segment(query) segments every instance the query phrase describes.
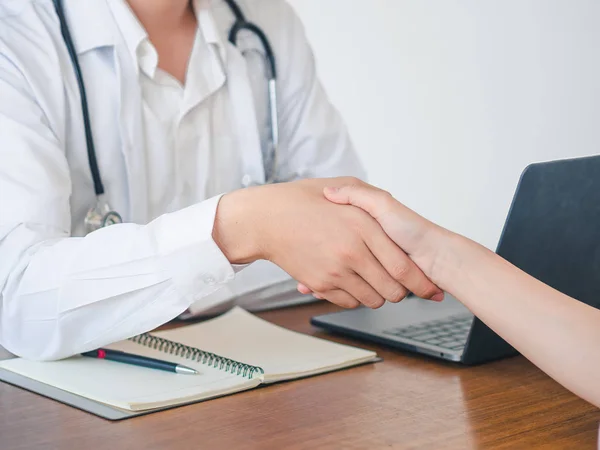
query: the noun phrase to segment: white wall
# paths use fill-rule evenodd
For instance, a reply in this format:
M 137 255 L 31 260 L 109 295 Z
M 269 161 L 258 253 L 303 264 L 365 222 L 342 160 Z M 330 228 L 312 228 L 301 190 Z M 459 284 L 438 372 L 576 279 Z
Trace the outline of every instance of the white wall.
M 302 19 L 314 48 L 321 77 L 333 101 L 341 111 L 373 183 L 389 190 L 399 199 L 426 216 L 491 248 L 495 248 L 521 170 L 529 163 L 535 161 L 599 153 L 600 145 L 600 2 L 592 0 L 467 0 L 460 1 L 406 0 L 289 0 Z

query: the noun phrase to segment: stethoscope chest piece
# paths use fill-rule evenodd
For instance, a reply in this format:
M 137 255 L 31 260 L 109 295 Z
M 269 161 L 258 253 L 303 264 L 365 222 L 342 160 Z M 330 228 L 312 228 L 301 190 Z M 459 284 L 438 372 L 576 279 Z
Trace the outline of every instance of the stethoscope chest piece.
M 121 216 L 115 211 L 111 209 L 108 203 L 99 200 L 94 207 L 90 209 L 86 215 L 84 223 L 85 223 L 86 232 L 89 233 L 110 225 L 118 224 L 123 222 Z
M 260 183 L 253 181 L 249 174 L 242 178 L 242 186 L 247 187 L 260 184 L 269 184 L 285 181 L 277 176 L 279 141 L 279 133 L 276 62 L 274 52 L 266 35 L 258 26 L 246 20 L 244 15 L 235 0 L 225 0 L 235 17 L 234 23 L 229 32 L 229 41 L 236 47 L 238 33 L 243 30 L 252 34 L 259 40 L 263 48 L 267 71 L 269 113 L 270 117 L 270 143 L 263 150 L 264 182 Z M 120 215 L 109 207 L 107 203 L 101 200 L 105 192 L 101 177 L 95 150 L 85 86 L 75 46 L 70 33 L 63 5 L 63 0 L 52 0 L 59 20 L 61 31 L 77 80 L 80 96 L 89 166 L 93 181 L 95 194 L 98 200 L 95 206 L 88 211 L 85 218 L 85 228 L 88 233 L 109 225 L 123 223 Z

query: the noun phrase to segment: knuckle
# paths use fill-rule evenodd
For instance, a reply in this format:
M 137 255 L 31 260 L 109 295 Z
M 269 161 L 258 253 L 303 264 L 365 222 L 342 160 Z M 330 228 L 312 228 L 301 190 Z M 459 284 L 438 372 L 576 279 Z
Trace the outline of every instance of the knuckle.
M 381 298 L 379 298 L 373 302 L 370 307 L 372 309 L 378 309 L 384 305 L 385 303 L 385 299 Z
M 363 182 L 361 180 L 354 176 L 343 176 L 345 177 L 341 177 L 341 181 L 346 185 L 349 185 L 354 186 L 359 185 Z
M 355 309 L 360 306 L 360 302 L 358 300 L 354 299 L 350 300 L 345 307 L 349 309 Z
M 383 198 L 387 199 L 391 199 L 393 198 L 392 194 L 388 191 L 387 190 L 379 189 L 379 191 L 378 195 Z
M 345 253 L 345 262 L 349 265 L 353 266 L 360 260 L 360 256 L 355 251 L 349 250 Z
M 330 295 L 326 297 L 329 301 L 341 307 L 351 309 L 355 308 L 360 305 L 360 302 L 350 295 L 342 291 L 334 290 L 335 291 L 330 291 Z
M 320 280 L 313 284 L 313 292 L 317 293 L 320 295 L 325 295 L 324 293 L 328 292 L 332 287 L 331 284 L 323 280 Z
M 438 291 L 434 285 L 428 283 L 428 285 L 424 288 L 415 293 L 422 298 L 428 299 L 435 295 Z
M 337 255 L 339 261 L 343 264 L 347 266 L 352 264 L 358 260 L 356 252 L 351 244 L 348 244 L 339 249 Z
M 379 195 L 384 203 L 386 205 L 392 206 L 395 201 L 395 200 L 391 193 L 387 191 L 381 191 Z
M 386 301 L 382 298 L 377 296 L 369 296 L 364 299 L 362 303 L 366 306 L 372 309 L 377 309 L 381 307 L 385 302 Z
M 410 272 L 411 267 L 409 266 L 411 265 L 406 262 L 400 262 L 393 266 L 391 270 L 390 274 L 394 279 L 399 280 L 404 280 Z
M 356 177 L 352 176 L 351 176 L 349 181 L 351 186 L 357 187 L 362 185 L 362 181 Z
M 340 266 L 336 265 L 331 267 L 326 271 L 327 277 L 333 282 L 329 284 L 332 284 L 336 281 L 343 277 L 343 272 Z
M 377 199 L 378 209 L 377 208 L 378 214 L 382 214 L 387 211 L 393 210 L 397 206 L 397 202 L 389 191 L 380 190 L 375 193 Z
M 394 290 L 387 300 L 393 303 L 397 303 L 403 300 L 406 296 L 408 292 L 408 290 L 402 286 L 400 286 Z

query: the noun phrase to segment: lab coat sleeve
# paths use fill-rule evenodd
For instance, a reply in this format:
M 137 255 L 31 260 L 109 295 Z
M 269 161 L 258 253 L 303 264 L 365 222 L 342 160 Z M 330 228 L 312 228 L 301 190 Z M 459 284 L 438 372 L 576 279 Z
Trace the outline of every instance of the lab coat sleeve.
M 317 76 L 314 57 L 304 31 L 303 25 L 289 4 L 283 1 L 277 1 L 277 5 L 270 5 L 270 8 L 280 8 L 281 12 L 276 16 L 280 25 L 276 33 L 283 37 L 279 39 L 270 39 L 275 51 L 278 69 L 281 170 L 280 176 L 285 177 L 295 173 L 305 178 L 314 177 L 355 176 L 365 180 L 366 175 L 354 148 L 345 125 L 339 113 L 329 100 Z
M 83 238 L 70 237 L 71 219 L 69 205 L 71 182 L 64 150 L 54 130 L 21 73 L 0 53 L 0 344 L 12 353 L 31 359 L 59 359 L 148 331 L 179 315 L 195 301 L 211 293 L 234 277 L 234 270 L 211 237 L 219 197 L 158 218 L 148 225 L 120 224 L 96 231 Z

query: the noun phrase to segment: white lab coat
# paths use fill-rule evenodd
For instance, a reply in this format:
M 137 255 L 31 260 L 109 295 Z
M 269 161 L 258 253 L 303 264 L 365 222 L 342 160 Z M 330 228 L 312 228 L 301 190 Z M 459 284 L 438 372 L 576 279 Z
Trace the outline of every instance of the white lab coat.
M 51 0 L 5 0 L 0 3 L 0 344 L 18 355 L 35 359 L 58 359 L 150 330 L 184 312 L 192 303 L 200 304 L 218 289 L 235 283 L 235 272 L 211 237 L 218 196 L 156 218 L 148 213 L 147 185 L 157 182 L 147 178 L 142 134 L 140 89 L 134 65 L 104 0 L 65 0 L 65 8 L 87 88 L 96 149 L 109 203 L 127 221 L 84 236 L 84 216 L 95 200 L 87 158 L 79 95 L 73 70 L 61 36 Z M 248 17 L 266 32 L 274 48 L 279 70 L 280 158 L 279 177 L 363 176 L 343 124 L 317 81 L 312 55 L 301 26 L 291 8 L 282 0 L 239 0 Z M 225 38 L 234 19 L 222 0 L 212 1 L 210 21 L 220 37 L 226 76 L 225 88 L 231 98 L 232 114 L 210 118 L 225 141 L 240 146 L 244 175 L 260 183 L 264 178 L 260 144 L 268 130 L 266 97 L 260 93 L 265 81 L 261 74 L 247 74 L 245 58 Z M 252 38 L 242 38 L 242 47 L 255 47 Z

